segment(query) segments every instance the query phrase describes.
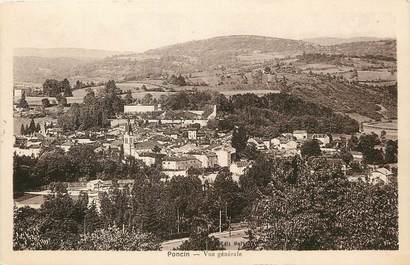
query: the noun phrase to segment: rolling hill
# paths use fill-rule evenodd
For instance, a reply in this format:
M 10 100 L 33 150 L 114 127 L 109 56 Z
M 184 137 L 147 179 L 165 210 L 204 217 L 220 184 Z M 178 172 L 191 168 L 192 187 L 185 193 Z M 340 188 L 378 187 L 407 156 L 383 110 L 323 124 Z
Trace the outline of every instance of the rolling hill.
M 299 53 L 305 51 L 314 51 L 317 49 L 317 45 L 298 40 L 285 39 L 251 35 L 232 35 L 230 36 L 225 36 L 193 41 L 172 45 L 156 49 L 146 51 L 147 54 L 158 54 L 163 56 L 167 55 L 178 56 L 192 56 L 199 57 L 225 55 L 225 54 L 234 55 L 247 54 L 245 53 L 256 52 Z
M 303 41 L 309 42 L 315 44 L 325 46 L 336 45 L 340 44 L 357 42 L 372 41 L 376 41 L 383 40 L 385 39 L 374 37 L 358 37 L 346 38 L 326 37 L 320 37 L 316 38 L 311 38 L 303 39 Z
M 348 55 L 353 56 L 366 56 L 387 57 L 396 58 L 396 40 L 387 39 L 389 40 L 365 41 L 346 43 L 328 46 L 324 47 L 324 51 L 330 53 L 335 53 Z
M 33 57 L 56 58 L 60 58 L 62 57 L 67 58 L 96 59 L 100 59 L 111 56 L 120 54 L 131 53 L 129 52 L 112 51 L 104 50 L 92 49 L 70 48 L 31 48 L 23 47 L 21 48 L 16 48 L 14 51 L 14 56 L 19 57 Z
M 378 75 L 371 79 L 380 78 L 382 73 L 395 70 L 396 40 L 365 40 L 357 37 L 356 42 L 343 43 L 325 46 L 305 41 L 248 35 L 233 35 L 186 42 L 150 50 L 143 53 L 134 53 L 76 49 L 52 49 L 45 51 L 38 49 L 19 49 L 14 59 L 14 81 L 42 83 L 48 78 L 62 79 L 67 77 L 72 84 L 76 80 L 100 82 L 111 79 L 118 80 L 143 80 L 148 77 L 160 83 L 164 81 L 161 77 L 164 73 L 180 73 L 192 79 L 198 78 L 206 81 L 206 89 L 237 89 L 241 88 L 244 72 L 250 79 L 253 71 L 267 64 L 271 66 L 279 87 L 284 78 L 291 93 L 298 95 L 305 99 L 333 108 L 338 111 L 359 114 L 370 117 L 376 117 L 378 110 L 375 104 L 382 104 L 394 117 L 398 103 L 394 100 L 384 100 L 387 92 L 382 85 L 377 88 L 367 87 L 350 81 L 337 79 L 343 76 L 349 79 L 355 68 L 362 75 Z M 322 70 L 322 75 L 311 75 L 301 70 L 312 68 Z M 301 60 L 299 55 L 313 53 L 314 61 L 310 62 Z M 263 85 L 255 85 L 245 83 L 253 89 L 263 89 Z M 219 84 L 225 74 L 229 79 L 225 80 L 222 88 Z M 320 55 L 316 53 L 339 54 L 335 57 Z M 217 80 L 212 83 L 207 82 L 213 79 Z M 277 63 L 282 64 L 278 69 Z
M 14 80 L 18 82 L 38 83 L 42 83 L 45 79 L 50 78 L 62 79 L 74 75 L 78 72 L 78 67 L 87 64 L 93 64 L 107 57 L 121 54 L 125 54 L 128 52 L 109 51 L 105 50 L 70 48 L 16 48 L 14 51 Z
M 111 79 L 123 79 L 129 76 L 145 76 L 153 72 L 157 77 L 164 71 L 190 73 L 212 69 L 218 66 L 235 67 L 239 64 L 241 65 L 270 60 L 303 53 L 335 53 L 356 56 L 382 56 L 395 58 L 396 50 L 396 40 L 363 41 L 325 46 L 310 43 L 306 41 L 248 35 L 231 35 L 187 42 L 150 50 L 143 53 L 136 53 L 80 49 L 42 49 L 22 48 L 16 50 L 14 72 L 14 80 L 18 82 L 42 82 L 47 78 L 63 78 L 100 81 Z

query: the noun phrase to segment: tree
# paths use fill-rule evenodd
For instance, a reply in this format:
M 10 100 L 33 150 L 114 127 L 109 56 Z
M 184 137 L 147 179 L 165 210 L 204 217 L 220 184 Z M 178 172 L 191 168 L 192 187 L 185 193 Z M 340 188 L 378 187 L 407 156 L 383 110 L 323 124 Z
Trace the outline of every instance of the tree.
M 17 107 L 20 108 L 25 109 L 29 109 L 29 105 L 26 100 L 25 91 L 23 91 L 20 99 L 17 104 Z
M 98 213 L 95 202 L 93 202 L 85 211 L 83 227 L 83 231 L 85 233 L 83 234 L 92 233 L 97 230 L 103 228 L 103 223 Z
M 358 149 L 359 140 L 355 135 L 351 135 L 351 136 L 347 144 L 348 149 L 353 151 L 357 151 Z
M 349 198 L 343 205 L 338 218 L 338 222 L 341 226 L 336 240 L 336 244 L 335 248 L 353 250 L 398 250 L 398 199 L 397 186 L 392 184 L 388 185 L 371 185 L 360 183 L 357 184 L 353 183 L 350 188 L 346 197 Z
M 365 135 L 361 135 L 359 139 L 358 148 L 358 150 L 364 153 L 365 153 L 375 148 L 374 147 L 374 146 L 380 143 L 380 142 L 377 135 L 375 134 L 369 134 Z
M 36 125 L 34 119 L 35 118 L 32 118 L 28 127 L 26 131 L 26 133 L 30 134 L 34 134 L 32 133 L 36 132 Z
M 41 185 L 41 180 L 33 174 L 34 168 L 38 159 L 27 156 L 21 156 L 13 155 L 13 193 L 18 194 L 28 190 L 33 190 Z
M 172 110 L 179 110 L 188 109 L 191 107 L 191 103 L 189 98 L 188 93 L 184 92 L 180 92 L 182 93 L 174 94 L 170 95 L 165 105 L 166 105 L 166 107 Z
M 93 90 L 89 89 L 84 97 L 83 103 L 79 104 L 73 103 L 68 111 L 64 113 L 58 117 L 58 124 L 66 131 L 75 130 L 79 129 L 84 130 L 92 128 L 101 128 L 105 127 L 109 124 L 108 117 L 115 115 L 115 113 L 122 111 L 122 100 L 115 94 L 111 92 L 102 98 L 96 97 Z
M 54 79 L 46 79 L 44 83 L 43 84 L 43 92 L 50 97 L 55 97 L 62 92 L 61 87 L 61 85 L 59 81 Z
M 44 152 L 38 160 L 38 161 L 33 168 L 33 174 L 43 185 L 48 184 L 53 182 L 57 182 L 72 181 L 72 173 L 75 172 L 75 168 L 72 168 L 72 165 L 65 155 L 64 150 L 55 148 Z
M 44 108 L 47 108 L 51 106 L 51 105 L 48 98 L 43 98 L 42 100 L 42 104 Z
M 176 83 L 176 85 L 181 86 L 185 86 L 186 84 L 185 78 L 180 74 L 177 78 Z
M 250 210 L 249 207 L 252 207 L 252 203 L 256 200 L 261 198 L 267 192 L 269 192 L 269 185 L 273 179 L 273 174 L 276 163 L 270 159 L 260 154 L 252 165 L 252 167 L 249 167 L 241 177 L 240 175 L 239 182 L 240 186 L 243 191 L 246 198 L 247 206 L 248 209 L 243 210 L 246 212 Z
M 205 231 L 199 231 L 201 232 L 192 233 L 187 241 L 185 241 L 176 249 L 179 250 L 193 251 L 206 250 L 223 250 L 225 249 L 219 239 L 213 236 L 209 236 L 209 234 Z
M 340 154 L 341 159 L 348 165 L 350 165 L 350 164 L 353 160 L 353 155 L 345 149 L 344 148 Z
M 119 94 L 121 93 L 121 89 L 119 89 L 116 85 L 115 81 L 114 80 L 110 80 L 106 83 L 105 88 L 106 93 L 112 93 Z
M 161 150 L 161 148 L 157 145 L 155 145 L 152 150 L 154 153 L 159 153 Z
M 168 98 L 166 95 L 160 95 L 159 100 L 158 98 L 158 103 L 161 104 L 165 104 L 167 102 Z
M 232 172 L 231 174 L 227 168 L 219 171 L 215 179 L 212 190 L 212 194 L 211 196 L 213 201 L 218 202 L 218 208 L 225 213 L 225 222 L 228 222 L 227 218 L 231 217 L 235 219 L 240 216 L 241 212 L 244 207 L 244 199 L 242 194 L 237 183 L 232 179 Z
M 40 215 L 37 210 L 27 207 L 22 208 L 14 208 L 13 215 L 13 250 L 40 250 L 45 249 L 49 243 L 47 239 L 43 238 L 42 237 L 39 230 L 39 225 L 41 221 Z
M 246 130 L 241 126 L 236 126 L 233 131 L 231 142 L 232 146 L 235 148 L 237 153 L 241 154 L 244 150 L 246 148 L 248 137 Z
M 26 129 L 24 125 L 25 124 L 21 124 L 20 133 L 21 135 L 25 135 L 26 133 Z
M 286 176 L 290 166 L 286 163 L 279 163 L 274 166 L 274 176 L 269 189 L 260 200 L 254 200 L 249 220 L 251 227 L 261 227 L 257 230 L 251 229 L 256 235 L 251 236 L 249 244 L 250 249 L 301 250 L 338 249 L 397 249 L 397 188 L 392 185 L 374 185 L 363 182 L 356 183 L 348 181 L 341 171 L 336 167 L 329 165 L 325 159 L 312 157 L 308 164 L 300 163 L 295 183 L 288 183 Z
M 141 101 L 142 104 L 148 105 L 152 103 L 153 98 L 152 94 L 148 93 L 146 94 L 145 94 Z
M 72 147 L 71 147 L 69 151 L 67 152 L 66 156 L 73 169 L 71 173 L 73 177 L 78 178 L 84 178 L 88 180 L 95 178 L 97 171 L 98 165 L 96 162 L 97 158 L 94 151 L 94 147 L 89 145 L 77 145 Z
M 377 144 L 381 144 L 377 134 L 372 133 L 374 134 L 362 135 L 360 136 L 359 140 L 358 147 L 357 147 L 359 151 L 363 152 L 364 158 L 367 164 L 380 164 L 384 162 L 384 157 L 382 152 L 383 151 L 374 149 L 374 148 Z
M 242 154 L 243 156 L 244 157 L 250 160 L 255 160 L 259 154 L 259 151 L 257 149 L 255 144 L 253 143 L 248 143 Z
M 114 117 L 115 115 L 123 112 L 123 102 L 119 96 L 118 95 L 121 91 L 116 85 L 114 80 L 109 80 L 111 81 L 108 81 L 104 90 L 101 101 L 102 101 L 102 109 L 108 116 L 109 117 Z
M 385 162 L 388 163 L 397 163 L 398 147 L 398 142 L 396 141 L 388 140 L 385 145 Z
M 64 97 L 72 97 L 73 95 L 71 90 L 71 86 L 68 80 L 68 79 L 65 78 L 62 82 L 61 80 L 61 90 L 64 94 L 63 93 Z
M 67 105 L 67 100 L 65 96 L 61 96 L 60 94 L 56 96 L 56 100 L 57 100 L 59 106 L 66 107 Z
M 214 101 L 217 106 L 217 109 L 220 111 L 227 112 L 231 112 L 232 110 L 232 106 L 230 102 L 226 97 L 226 96 L 222 94 L 218 94 L 215 98 Z
M 84 85 L 81 81 L 77 80 L 75 85 L 73 89 L 74 90 L 82 89 L 84 86 Z
M 309 140 L 302 144 L 301 151 L 302 156 L 305 157 L 316 156 L 320 156 L 321 154 L 320 146 L 317 140 Z
M 41 131 L 41 127 L 40 123 L 37 123 L 36 126 L 35 132 L 40 132 Z
M 287 178 L 287 182 L 290 184 L 294 184 L 293 185 L 297 183 L 299 175 L 301 172 L 302 165 L 301 167 L 302 162 L 299 156 L 297 156 L 297 155 L 293 157 L 291 164 L 291 171 L 288 176 Z
M 175 76 L 174 74 L 170 76 L 169 83 L 180 86 L 184 86 L 186 85 L 186 81 L 184 77 L 180 74 L 177 76 Z
M 127 90 L 126 97 L 125 95 L 124 101 L 126 105 L 128 105 L 132 103 L 133 103 L 134 100 L 132 96 L 131 90 Z
M 123 251 L 139 251 L 160 250 L 160 245 L 157 239 L 151 235 L 131 230 L 132 231 L 122 231 L 119 227 L 113 226 L 109 226 L 109 227 L 96 230 L 96 231 L 82 235 L 79 241 L 78 245 L 78 249 L 83 250 L 102 250 L 106 251 L 110 250 Z
M 79 228 L 83 220 L 78 220 L 75 214 L 76 210 L 76 206 L 72 199 L 66 194 L 58 193 L 54 196 L 50 196 L 40 208 L 40 215 L 44 219 L 39 228 L 42 237 L 48 241 L 47 247 L 46 249 L 52 250 L 75 249 L 79 238 Z
M 105 193 L 102 195 L 101 202 L 101 217 L 105 225 L 111 226 L 114 225 L 119 226 L 128 225 L 129 218 L 130 202 L 130 198 L 127 190 L 119 190 L 118 187 L 114 187 L 114 189 L 109 194 Z

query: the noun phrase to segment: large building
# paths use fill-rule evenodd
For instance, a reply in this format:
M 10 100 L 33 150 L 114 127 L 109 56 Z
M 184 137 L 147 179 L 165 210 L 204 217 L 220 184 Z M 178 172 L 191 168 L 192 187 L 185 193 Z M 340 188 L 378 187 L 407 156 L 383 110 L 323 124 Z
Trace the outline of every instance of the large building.
M 160 104 L 156 105 L 143 105 L 139 104 L 137 105 L 125 105 L 124 108 L 124 113 L 127 114 L 135 114 L 146 113 L 150 112 L 161 111 L 161 106 Z
M 217 157 L 218 165 L 222 167 L 229 167 L 231 164 L 233 159 L 236 152 L 236 149 L 230 146 L 222 146 L 213 149 Z
M 167 157 L 163 158 L 162 163 L 162 169 L 165 170 L 177 170 L 175 171 L 182 170 L 187 170 L 190 168 L 201 168 L 202 164 L 199 160 L 192 156 L 187 156 L 185 157 Z

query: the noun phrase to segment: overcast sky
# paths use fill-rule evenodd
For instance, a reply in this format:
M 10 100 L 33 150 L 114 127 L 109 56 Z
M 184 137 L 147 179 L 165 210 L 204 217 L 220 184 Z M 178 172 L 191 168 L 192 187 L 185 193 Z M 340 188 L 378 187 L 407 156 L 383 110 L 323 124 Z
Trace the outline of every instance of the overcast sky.
M 315 0 L 303 1 L 223 0 L 191 1 L 153 0 L 149 1 L 127 1 L 109 2 L 104 5 L 99 1 L 86 4 L 74 1 L 69 4 L 62 1 L 55 1 L 51 4 L 43 3 L 17 3 L 7 8 L 8 18 L 13 28 L 12 40 L 16 47 L 35 47 L 39 48 L 62 47 L 88 48 L 138 52 L 166 45 L 224 35 L 250 34 L 295 39 L 318 37 L 354 37 L 358 36 L 395 37 L 395 21 L 389 1 L 359 1 L 363 4 L 357 5 L 358 1 L 328 1 Z

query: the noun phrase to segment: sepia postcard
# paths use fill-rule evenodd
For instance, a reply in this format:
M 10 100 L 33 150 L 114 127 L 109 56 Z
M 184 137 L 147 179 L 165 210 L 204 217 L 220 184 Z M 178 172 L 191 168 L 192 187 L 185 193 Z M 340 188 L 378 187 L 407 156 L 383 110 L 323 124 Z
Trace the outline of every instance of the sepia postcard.
M 0 4 L 0 202 L 0 264 L 10 265 L 27 264 L 246 264 L 254 265 L 345 264 L 410 265 L 410 167 L 409 162 L 410 100 L 410 6 L 407 0 L 376 1 L 228 0 L 190 1 L 186 0 L 70 1 L 9 1 Z

